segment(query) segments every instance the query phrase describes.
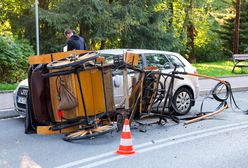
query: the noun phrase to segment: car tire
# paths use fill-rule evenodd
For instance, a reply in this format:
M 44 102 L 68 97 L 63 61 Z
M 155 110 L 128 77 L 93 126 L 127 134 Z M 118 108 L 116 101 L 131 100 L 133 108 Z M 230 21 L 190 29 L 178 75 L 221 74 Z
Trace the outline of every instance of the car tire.
M 191 92 L 188 88 L 182 87 L 183 88 L 179 88 L 175 93 L 172 100 L 172 105 L 171 109 L 175 115 L 186 115 L 190 110 L 193 105 L 193 97 Z

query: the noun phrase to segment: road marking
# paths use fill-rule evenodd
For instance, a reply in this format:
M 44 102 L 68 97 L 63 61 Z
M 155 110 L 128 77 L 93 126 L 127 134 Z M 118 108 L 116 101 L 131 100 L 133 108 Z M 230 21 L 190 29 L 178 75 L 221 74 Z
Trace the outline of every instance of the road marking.
M 115 155 L 115 157 L 109 158 L 107 158 L 103 160 L 97 161 L 93 163 L 91 163 L 87 165 L 81 166 L 83 167 L 77 167 L 80 168 L 90 168 L 105 164 L 106 163 L 108 163 L 119 159 L 128 157 L 129 156 L 121 155 Z
M 243 122 L 231 124 L 211 128 L 192 132 L 184 134 L 166 138 L 157 140 L 155 140 L 152 142 L 148 142 L 138 145 L 135 146 L 137 153 L 141 153 L 153 150 L 171 145 L 172 145 L 193 140 L 222 133 L 235 130 L 238 129 L 247 128 L 248 126 L 248 121 Z M 93 167 L 116 160 L 127 157 L 128 156 L 118 155 L 114 154 L 114 151 L 112 151 L 95 156 L 76 161 L 72 162 L 56 167 L 57 168 L 68 168 L 74 166 L 78 166 L 90 161 L 98 160 L 93 163 L 87 164 L 82 167 L 83 168 L 89 168 Z M 101 160 L 98 159 L 104 158 L 106 158 Z
M 248 125 L 241 125 L 243 126 L 238 126 L 230 128 L 227 128 L 222 130 L 218 130 L 214 132 L 209 132 L 202 134 L 189 137 L 185 137 L 187 138 L 172 141 L 158 145 L 149 147 L 144 149 L 139 150 L 138 152 L 141 153 L 156 149 L 172 145 L 184 142 L 188 142 L 189 141 L 198 139 L 210 136 L 216 135 L 218 134 L 227 132 L 232 131 L 239 129 L 241 129 L 248 128 Z
M 28 156 L 26 155 L 24 155 L 21 160 L 21 163 L 20 168 L 43 168 L 39 165 Z
M 155 143 L 163 143 L 167 141 L 176 139 L 183 138 L 189 136 L 194 136 L 198 134 L 214 131 L 221 129 L 225 129 L 226 128 L 238 126 L 248 124 L 248 121 L 243 121 L 245 122 L 231 124 L 220 126 L 215 127 L 202 130 L 191 132 L 183 134 L 178 135 L 171 137 L 161 139 L 157 140 L 152 141 L 154 142 L 149 142 L 138 145 L 136 145 L 136 148 L 141 148 L 152 145 Z
M 116 156 L 116 153 L 115 155 L 113 150 L 112 152 L 109 152 L 98 155 L 84 159 L 72 162 L 56 167 L 57 168 L 67 168 L 81 164 L 87 162 L 91 161 L 105 157 L 109 156 L 113 155 L 111 156 Z

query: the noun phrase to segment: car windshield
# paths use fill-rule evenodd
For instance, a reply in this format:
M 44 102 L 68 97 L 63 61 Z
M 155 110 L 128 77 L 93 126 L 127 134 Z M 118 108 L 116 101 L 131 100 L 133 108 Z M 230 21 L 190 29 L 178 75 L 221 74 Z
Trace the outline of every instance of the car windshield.
M 113 64 L 114 64 L 114 55 L 110 54 L 100 54 L 100 56 L 105 58 L 104 65 Z
M 171 65 L 169 60 L 168 60 L 164 54 L 145 54 L 146 62 L 147 66 L 155 66 L 159 68 L 160 69 L 168 69 L 172 67 L 169 65 Z
M 185 67 L 185 66 L 179 58 L 174 55 L 168 55 L 167 57 L 172 64 L 175 65 L 179 66 L 180 67 Z

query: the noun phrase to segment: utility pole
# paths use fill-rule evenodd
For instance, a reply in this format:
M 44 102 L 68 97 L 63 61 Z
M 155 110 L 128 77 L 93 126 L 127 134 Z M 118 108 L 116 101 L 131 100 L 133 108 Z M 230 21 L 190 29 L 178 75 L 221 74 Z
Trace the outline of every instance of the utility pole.
M 240 20 L 240 7 L 241 3 L 240 0 L 236 0 L 236 12 L 235 27 L 234 33 L 233 48 L 233 54 L 238 54 L 239 42 L 239 36 Z
M 38 12 L 38 0 L 35 0 L 35 14 L 36 28 L 36 51 L 37 55 L 40 55 L 39 52 L 40 54 L 39 49 L 39 27 Z

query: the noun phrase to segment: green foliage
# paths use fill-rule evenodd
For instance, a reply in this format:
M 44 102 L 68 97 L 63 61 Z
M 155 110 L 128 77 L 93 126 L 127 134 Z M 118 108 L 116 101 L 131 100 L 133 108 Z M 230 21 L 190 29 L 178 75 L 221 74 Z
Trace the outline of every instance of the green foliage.
M 218 21 L 219 25 L 215 27 L 213 27 L 214 31 L 218 34 L 218 37 L 221 41 L 222 45 L 221 49 L 223 53 L 222 55 L 224 55 L 228 58 L 231 58 L 233 53 L 233 39 L 234 35 L 235 13 L 235 9 L 236 1 L 234 0 L 222 0 L 215 4 L 215 8 L 219 8 L 219 13 L 215 15 L 215 19 Z M 247 53 L 248 41 L 248 2 L 247 0 L 242 0 L 241 4 L 240 21 L 240 32 L 239 37 L 240 35 L 239 44 L 239 53 Z
M 203 46 L 197 47 L 195 48 L 196 58 L 198 63 L 203 62 L 209 62 L 218 61 L 227 60 L 227 58 L 223 53 L 221 49 L 221 41 L 219 40 L 214 41 L 216 42 L 210 42 L 207 44 Z
M 14 38 L 10 37 L 0 36 L 0 82 L 16 83 L 26 77 L 26 75 L 28 64 L 27 60 L 28 56 L 33 55 L 34 55 L 34 52 L 32 48 L 26 40 L 15 40 Z
M 0 91 L 5 90 L 15 90 L 16 86 L 17 88 L 17 83 L 13 84 L 5 83 L 0 83 Z
M 85 37 L 88 49 L 95 50 L 109 48 L 137 48 L 158 49 L 179 52 L 188 58 L 190 54 L 194 52 L 197 62 L 223 60 L 231 58 L 234 22 L 234 14 L 235 0 L 207 0 L 203 1 L 199 0 L 69 0 L 39 0 L 39 22 L 40 44 L 40 53 L 48 53 L 61 51 L 62 47 L 67 43 L 63 33 L 65 29 L 70 28 L 74 29 L 81 35 Z M 0 14 L 1 23 L 0 28 L 0 35 L 6 34 L 15 36 L 19 39 L 28 39 L 32 46 L 36 46 L 35 33 L 35 17 L 34 0 L 2 0 L 0 4 L 1 9 Z M 242 0 L 241 13 L 240 48 L 241 53 L 248 51 L 248 12 L 248 0 Z M 194 39 L 193 48 L 190 43 L 192 36 L 189 36 L 189 26 L 193 26 L 193 33 Z M 193 3 L 192 8 L 189 2 Z
M 48 38 L 46 44 L 51 41 L 55 44 L 64 44 L 65 40 L 63 37 L 63 32 L 65 28 L 75 28 L 81 35 L 85 36 L 88 48 L 93 50 L 107 48 L 139 48 L 162 49 L 172 50 L 173 46 L 173 41 L 177 39 L 171 32 L 165 31 L 167 24 L 167 19 L 168 14 L 162 9 L 157 7 L 161 4 L 161 0 L 151 1 L 114 1 L 110 2 L 105 0 L 73 0 L 69 1 L 63 1 L 54 8 L 48 10 L 40 9 L 40 18 L 41 22 L 46 24 L 46 28 L 53 32 L 57 32 L 56 36 L 47 37 L 48 30 L 43 36 Z M 50 51 L 46 49 L 49 53 Z
M 248 53 L 248 1 L 243 0 L 241 3 L 241 7 L 240 20 L 240 35 L 239 52 L 242 53 Z
M 173 46 L 173 40 L 175 40 L 173 32 L 169 33 L 167 32 L 170 30 L 164 31 L 167 26 L 167 22 L 166 18 L 169 16 L 161 9 L 157 8 L 160 3 L 159 1 L 145 1 L 141 2 L 133 1 L 127 5 L 123 8 L 121 8 L 117 14 L 118 18 L 121 18 L 121 30 L 120 34 L 121 40 L 121 47 L 130 48 L 142 48 L 157 49 L 172 50 Z M 126 13 L 126 15 L 121 15 L 122 13 Z

